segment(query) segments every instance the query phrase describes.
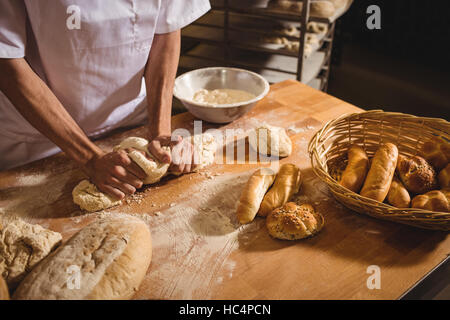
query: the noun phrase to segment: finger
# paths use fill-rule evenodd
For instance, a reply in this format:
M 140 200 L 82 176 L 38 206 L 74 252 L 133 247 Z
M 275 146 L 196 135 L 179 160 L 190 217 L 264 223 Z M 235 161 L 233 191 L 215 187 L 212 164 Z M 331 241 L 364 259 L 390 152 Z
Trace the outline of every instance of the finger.
M 99 190 L 104 193 L 115 198 L 120 200 L 124 198 L 125 196 L 125 194 L 118 189 L 115 188 L 109 185 L 103 184 L 99 184 L 98 187 Z
M 138 178 L 138 180 L 142 181 L 143 180 L 147 177 L 147 175 L 143 169 L 133 161 L 126 168 L 126 170 L 134 176 Z
M 170 147 L 172 148 L 177 145 L 183 141 L 183 137 L 181 136 L 174 136 L 172 137 L 171 138 L 170 143 Z
M 169 163 L 171 162 L 171 158 L 170 153 L 163 149 L 162 148 L 160 141 L 156 140 L 154 140 L 149 144 L 148 148 L 150 153 L 160 162 L 165 163 Z
M 124 193 L 128 195 L 134 194 L 136 192 L 136 188 L 129 184 L 121 181 L 115 177 L 112 177 L 111 175 L 111 177 L 107 179 L 107 183 L 112 187 L 118 189 Z
M 141 188 L 143 185 L 143 179 L 140 179 L 133 174 L 127 171 L 126 170 L 126 174 L 124 174 L 114 175 L 114 177 L 123 182 L 126 183 L 130 184 L 132 186 L 137 189 Z
M 114 160 L 115 164 L 118 164 L 124 166 L 128 166 L 132 161 L 125 150 L 121 150 L 117 152 L 116 152 L 114 156 Z

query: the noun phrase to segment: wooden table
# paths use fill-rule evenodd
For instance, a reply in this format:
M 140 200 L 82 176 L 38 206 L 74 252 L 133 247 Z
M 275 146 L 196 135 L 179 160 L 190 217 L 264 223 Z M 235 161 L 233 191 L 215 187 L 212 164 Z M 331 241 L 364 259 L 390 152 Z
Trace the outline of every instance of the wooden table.
M 312 203 L 326 218 L 325 228 L 316 237 L 294 242 L 280 241 L 271 238 L 265 229 L 263 219 L 258 218 L 250 225 L 238 228 L 234 216 L 234 209 L 243 185 L 251 172 L 262 164 L 253 163 L 213 165 L 204 172 L 175 177 L 168 177 L 156 185 L 144 187 L 130 202 L 101 213 L 85 214 L 73 203 L 70 195 L 73 187 L 85 176 L 74 164 L 61 154 L 12 170 L 0 172 L 0 206 L 4 211 L 20 214 L 28 220 L 62 233 L 65 240 L 89 222 L 108 214 L 127 213 L 143 216 L 151 228 L 153 240 L 153 260 L 145 279 L 136 295 L 138 299 L 394 299 L 400 296 L 449 255 L 450 239 L 447 233 L 423 230 L 366 217 L 348 210 L 334 200 L 326 187 L 312 172 L 307 151 L 308 141 L 324 122 L 345 113 L 362 111 L 361 109 L 326 94 L 294 81 L 286 81 L 272 86 L 269 95 L 242 119 L 222 127 L 204 124 L 204 128 L 218 128 L 222 131 L 233 128 L 249 129 L 259 120 L 278 126 L 296 128 L 288 131 L 294 144 L 293 155 L 281 161 L 295 163 L 303 170 L 304 182 L 297 200 Z M 143 134 L 143 127 L 117 133 L 97 143 L 105 149 L 109 149 L 124 137 Z M 375 265 L 381 269 L 381 289 L 367 288 L 368 268 Z M 172 117 L 173 128 L 192 128 L 194 118 L 188 112 Z

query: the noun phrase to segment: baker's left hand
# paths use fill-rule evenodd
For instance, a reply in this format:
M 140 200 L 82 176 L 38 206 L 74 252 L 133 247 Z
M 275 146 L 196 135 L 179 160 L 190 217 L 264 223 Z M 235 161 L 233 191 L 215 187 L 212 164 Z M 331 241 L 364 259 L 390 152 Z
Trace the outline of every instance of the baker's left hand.
M 194 170 L 197 166 L 193 161 L 199 157 L 195 157 L 195 151 L 193 145 L 188 139 L 184 139 L 180 136 L 175 136 L 173 140 L 171 136 L 161 135 L 150 141 L 149 146 L 149 152 L 161 162 L 166 163 L 171 163 L 169 171 L 178 174 L 188 173 Z M 163 149 L 164 145 L 170 147 L 171 151 L 170 153 Z

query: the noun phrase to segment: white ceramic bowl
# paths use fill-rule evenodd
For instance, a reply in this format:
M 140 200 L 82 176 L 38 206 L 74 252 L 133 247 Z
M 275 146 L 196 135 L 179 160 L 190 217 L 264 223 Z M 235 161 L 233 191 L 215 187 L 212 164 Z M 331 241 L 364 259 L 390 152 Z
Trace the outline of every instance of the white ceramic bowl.
M 175 81 L 174 92 L 174 96 L 180 100 L 187 109 L 191 113 L 198 118 L 213 123 L 228 123 L 240 117 L 246 113 L 259 101 L 266 96 L 269 90 L 269 83 L 261 76 L 253 72 L 244 69 L 221 67 L 213 67 L 199 69 L 188 72 L 178 77 Z M 201 89 L 213 90 L 216 89 L 233 89 L 246 91 L 255 95 L 254 99 L 248 101 L 230 104 L 210 105 L 193 101 L 194 94 Z

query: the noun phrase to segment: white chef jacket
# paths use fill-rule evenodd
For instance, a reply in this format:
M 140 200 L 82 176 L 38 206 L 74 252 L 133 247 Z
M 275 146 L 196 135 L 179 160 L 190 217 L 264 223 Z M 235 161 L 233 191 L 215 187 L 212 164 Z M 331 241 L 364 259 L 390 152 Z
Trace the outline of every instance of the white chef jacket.
M 95 137 L 115 128 L 142 123 L 146 118 L 144 70 L 149 54 L 154 34 L 167 33 L 177 30 L 191 23 L 210 9 L 209 1 L 203 0 L 0 0 L 0 58 L 25 58 L 34 70 L 49 87 L 69 113 L 88 136 Z M 53 144 L 29 124 L 19 113 L 0 90 L 0 170 L 13 167 L 57 153 L 61 150 Z M 76 17 L 80 17 L 78 30 L 76 23 Z

